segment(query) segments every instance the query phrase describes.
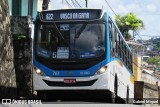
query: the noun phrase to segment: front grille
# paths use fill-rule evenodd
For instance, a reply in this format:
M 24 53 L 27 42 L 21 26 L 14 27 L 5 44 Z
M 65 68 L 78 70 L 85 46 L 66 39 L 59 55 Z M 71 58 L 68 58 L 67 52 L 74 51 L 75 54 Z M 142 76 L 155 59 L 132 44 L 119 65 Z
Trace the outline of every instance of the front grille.
M 59 82 L 55 81 L 57 82 L 53 81 L 43 80 L 45 79 L 42 80 L 49 86 L 53 86 L 66 87 L 72 87 L 85 86 L 90 86 L 94 84 L 97 80 L 97 79 L 89 81 L 79 81 L 75 83 L 69 83 Z

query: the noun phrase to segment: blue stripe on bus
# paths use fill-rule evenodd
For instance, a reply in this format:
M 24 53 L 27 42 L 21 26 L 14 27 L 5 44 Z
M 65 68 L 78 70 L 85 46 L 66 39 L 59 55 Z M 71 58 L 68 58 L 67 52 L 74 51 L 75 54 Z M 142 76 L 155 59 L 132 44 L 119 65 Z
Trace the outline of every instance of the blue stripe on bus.
M 128 69 L 128 68 L 120 58 L 116 58 L 115 57 L 111 58 L 111 61 L 110 62 L 117 60 L 120 61 L 130 74 L 130 75 L 134 77 L 134 75 L 131 71 L 131 70 Z
M 111 55 L 110 51 L 111 53 L 110 48 L 110 42 L 109 29 L 109 21 L 108 23 L 109 17 L 107 12 L 106 15 L 107 13 L 106 18 L 106 27 L 107 37 L 106 38 L 107 44 L 106 48 L 107 47 L 106 57 L 107 61 L 107 63 L 110 62 L 117 60 L 121 61 L 127 70 L 130 74 L 130 75 L 134 76 L 132 72 L 131 73 L 131 69 L 130 71 L 127 66 L 124 64 L 120 58 L 111 58 L 110 54 Z
M 121 61 L 126 68 L 129 73 L 133 76 L 134 76 L 133 74 L 126 66 L 121 60 L 122 59 L 116 58 L 110 58 L 110 44 L 109 33 L 108 18 L 109 18 L 107 13 L 106 18 L 106 60 L 103 60 L 103 61 L 88 69 L 84 70 L 53 70 L 49 68 L 35 60 L 35 45 L 33 48 L 33 65 L 42 70 L 46 75 L 46 76 L 55 77 L 83 77 L 92 76 L 102 67 L 108 63 L 112 61 L 117 60 Z M 36 25 L 37 25 L 35 22 L 35 28 L 36 30 Z M 34 39 L 37 39 L 35 35 L 34 37 Z M 36 36 L 37 35 L 36 32 L 34 32 L 35 34 Z M 54 75 L 57 73 L 59 75 Z M 72 74 L 69 74 L 70 73 Z
M 108 19 L 109 17 L 107 13 L 106 14 L 106 61 L 107 63 L 110 62 L 110 45 L 109 32 Z
M 75 77 L 79 77 L 92 76 L 102 67 L 108 63 L 110 62 L 110 48 L 107 47 L 110 47 L 109 38 L 108 22 L 108 14 L 106 17 L 106 60 L 105 60 L 101 62 L 100 62 L 94 66 L 86 70 L 57 70 L 53 70 L 49 68 L 35 60 L 35 56 L 33 56 L 33 60 L 34 58 L 33 62 L 34 66 L 35 66 L 43 71 L 46 75 L 46 76 L 57 77 L 65 77 L 69 76 L 68 77 L 70 76 Z M 56 71 L 58 75 L 53 75 L 54 71 L 56 74 Z M 72 72 L 72 75 L 67 74 L 70 72 L 68 71 Z M 35 55 L 34 53 L 36 52 L 33 52 L 33 55 Z M 35 47 L 34 48 L 35 50 Z
M 88 69 L 84 70 L 53 70 L 38 62 L 34 59 L 33 63 L 34 65 L 35 66 L 43 71 L 46 75 L 46 76 L 55 77 L 82 77 L 93 76 L 102 66 L 106 65 L 106 60 L 103 60 L 103 61 Z

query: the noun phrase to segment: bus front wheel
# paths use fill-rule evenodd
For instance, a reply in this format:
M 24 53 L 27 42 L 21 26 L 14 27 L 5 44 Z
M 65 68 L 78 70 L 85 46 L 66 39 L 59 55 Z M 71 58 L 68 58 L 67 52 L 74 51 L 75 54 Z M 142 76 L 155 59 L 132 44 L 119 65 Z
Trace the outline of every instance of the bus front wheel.
M 46 101 L 46 94 L 42 91 L 37 91 L 37 99 L 44 101 Z
M 129 86 L 127 86 L 126 98 L 126 102 L 128 105 L 129 101 Z
M 115 104 L 117 99 L 118 93 L 118 82 L 117 75 L 115 75 L 114 87 L 114 91 L 112 97 L 112 98 L 114 102 Z

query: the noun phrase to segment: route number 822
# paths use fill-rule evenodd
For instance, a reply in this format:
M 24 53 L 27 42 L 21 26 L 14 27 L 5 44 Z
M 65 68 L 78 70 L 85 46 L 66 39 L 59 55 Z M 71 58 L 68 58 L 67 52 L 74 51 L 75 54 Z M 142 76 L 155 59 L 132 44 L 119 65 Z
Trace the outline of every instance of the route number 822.
M 46 14 L 46 19 L 49 20 L 53 20 L 53 14 Z

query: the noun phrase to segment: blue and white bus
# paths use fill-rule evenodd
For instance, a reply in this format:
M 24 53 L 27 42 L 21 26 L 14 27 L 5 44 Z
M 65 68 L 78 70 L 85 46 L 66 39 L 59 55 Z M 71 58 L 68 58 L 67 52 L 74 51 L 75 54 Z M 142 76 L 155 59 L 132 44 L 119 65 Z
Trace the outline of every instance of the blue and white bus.
M 43 95 L 48 91 L 61 91 L 65 90 L 72 91 L 90 91 L 104 92 L 104 93 L 109 91 L 112 94 L 103 94 L 102 97 L 108 97 L 133 98 L 134 96 L 134 79 L 132 63 L 132 54 L 122 35 L 117 27 L 112 20 L 104 10 L 98 9 L 64 9 L 62 10 L 50 10 L 39 12 L 35 21 L 35 27 L 33 53 L 33 87 L 35 91 L 37 91 L 38 96 Z

